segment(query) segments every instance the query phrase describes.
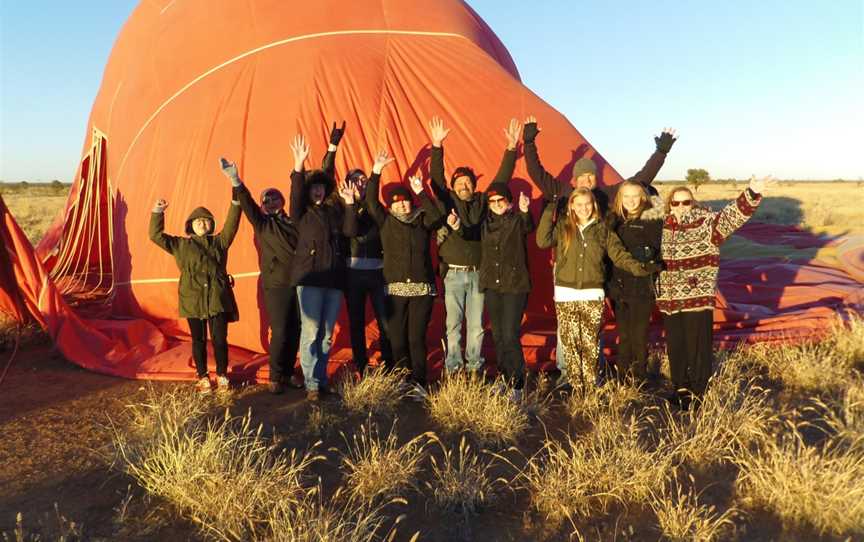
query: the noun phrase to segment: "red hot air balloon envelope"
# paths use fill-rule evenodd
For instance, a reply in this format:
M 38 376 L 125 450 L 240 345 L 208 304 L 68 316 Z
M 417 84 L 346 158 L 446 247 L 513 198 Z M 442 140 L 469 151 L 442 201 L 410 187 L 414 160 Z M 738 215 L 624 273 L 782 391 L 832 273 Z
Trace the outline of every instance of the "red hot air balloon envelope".
M 34 311 L 51 324 L 57 345 L 69 359 L 94 370 L 129 377 L 175 379 L 195 377 L 185 322 L 177 318 L 177 270 L 172 258 L 148 241 L 147 228 L 153 201 L 167 198 L 166 232 L 181 235 L 187 214 L 201 204 L 213 210 L 220 225 L 230 202 L 230 185 L 217 166 L 221 155 L 234 160 L 253 195 L 272 185 L 288 193 L 292 157 L 288 143 L 297 132 L 308 136 L 315 162 L 324 154 L 330 122 L 346 120 L 349 128 L 337 155 L 337 176 L 356 166 L 369 171 L 375 151 L 386 147 L 397 160 L 385 173 L 385 182 L 400 182 L 416 170 L 428 171 L 427 119 L 438 114 L 453 131 L 445 142 L 447 171 L 464 164 L 476 168 L 483 188 L 494 174 L 505 145 L 502 129 L 511 117 L 537 116 L 543 131 L 538 140 L 544 162 L 565 181 L 573 161 L 586 155 L 597 163 L 601 183 L 618 183 L 622 178 L 568 121 L 523 85 L 511 56 L 492 31 L 467 4 L 454 0 L 403 2 L 380 0 L 302 2 L 267 0 L 153 0 L 139 4 L 117 38 L 88 122 L 81 164 L 65 211 L 38 248 L 40 270 L 49 277 L 28 289 Z M 717 322 L 718 341 L 730 342 L 810 335 L 824 328 L 835 311 L 860 301 L 860 284 L 838 268 L 773 260 L 724 262 Z M 244 220 L 230 252 L 228 270 L 234 277 L 241 319 L 229 327 L 232 375 L 266 380 L 267 327 L 259 281 L 257 251 L 251 227 Z M 546 362 L 554 356 L 555 326 L 549 252 L 533 248 L 530 257 L 534 287 L 525 318 L 523 343 L 529 363 Z M 429 334 L 431 366 L 440 365 L 443 303 L 438 299 Z M 540 213 L 539 195 L 520 160 L 512 187 L 532 195 L 535 217 Z M 351 356 L 347 333 L 336 330 L 331 372 Z M 378 336 L 373 322 L 367 332 L 372 341 Z M 772 236 L 769 225 L 767 231 L 753 230 L 755 236 Z M 830 284 L 830 303 L 820 281 Z

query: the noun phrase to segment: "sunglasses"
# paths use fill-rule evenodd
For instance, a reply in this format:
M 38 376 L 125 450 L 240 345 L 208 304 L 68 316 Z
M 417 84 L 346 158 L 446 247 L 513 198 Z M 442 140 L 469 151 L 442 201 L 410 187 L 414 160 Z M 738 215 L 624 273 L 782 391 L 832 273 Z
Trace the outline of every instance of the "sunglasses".
M 670 206 L 675 207 L 676 207 L 680 205 L 687 207 L 685 206 L 690 206 L 694 203 L 692 199 L 688 199 L 686 200 L 675 201 L 675 200 L 670 201 Z

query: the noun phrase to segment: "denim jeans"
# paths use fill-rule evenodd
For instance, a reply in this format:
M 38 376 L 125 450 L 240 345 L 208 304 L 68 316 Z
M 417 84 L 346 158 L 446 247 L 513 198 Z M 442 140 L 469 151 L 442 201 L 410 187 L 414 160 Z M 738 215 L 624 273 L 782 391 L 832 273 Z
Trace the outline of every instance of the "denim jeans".
M 463 360 L 461 346 L 462 323 L 464 319 L 466 324 L 465 364 L 469 370 L 480 370 L 485 362 L 481 356 L 481 349 L 484 333 L 482 322 L 484 295 L 479 288 L 479 271 L 461 271 L 450 268 L 444 279 L 446 317 L 447 353 L 445 364 L 446 370 L 455 370 L 463 367 Z
M 300 359 L 306 390 L 318 390 L 320 385 L 326 385 L 327 379 L 327 364 L 332 341 L 332 334 L 341 306 L 343 295 L 342 291 L 338 289 L 313 287 L 309 286 L 297 286 L 297 292 L 300 308 L 301 327 L 300 350 Z

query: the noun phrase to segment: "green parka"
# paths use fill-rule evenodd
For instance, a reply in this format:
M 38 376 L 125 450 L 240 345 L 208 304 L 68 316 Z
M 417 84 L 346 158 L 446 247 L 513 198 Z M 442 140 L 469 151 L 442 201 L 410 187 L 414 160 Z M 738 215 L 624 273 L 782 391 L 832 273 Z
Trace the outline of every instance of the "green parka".
M 204 207 L 196 208 L 185 221 L 186 238 L 164 234 L 164 212 L 152 212 L 149 228 L 149 236 L 152 241 L 174 257 L 180 272 L 178 291 L 179 297 L 179 316 L 184 318 L 207 319 L 221 313 L 227 313 L 229 322 L 238 321 L 239 315 L 230 279 L 226 270 L 227 252 L 238 230 L 241 211 L 238 202 L 231 202 L 224 227 L 220 233 L 200 236 L 193 234 L 192 223 L 196 218 L 206 217 L 215 223 L 212 213 Z
M 581 234 L 573 238 L 565 252 L 562 241 L 566 219 L 562 218 L 553 223 L 554 204 L 549 204 L 543 212 L 536 234 L 537 245 L 540 249 L 555 247 L 556 252 L 555 277 L 555 285 L 578 289 L 603 288 L 605 279 L 604 255 L 608 255 L 614 264 L 636 276 L 647 276 L 653 268 L 636 260 L 624 247 L 618 236 L 602 221 L 596 221 L 588 225 Z

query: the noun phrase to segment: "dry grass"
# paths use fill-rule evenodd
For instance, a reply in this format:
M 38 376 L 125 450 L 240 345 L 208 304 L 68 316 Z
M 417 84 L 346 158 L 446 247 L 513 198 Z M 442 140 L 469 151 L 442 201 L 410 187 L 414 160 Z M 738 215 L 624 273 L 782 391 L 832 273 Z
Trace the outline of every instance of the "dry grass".
M 343 404 L 348 410 L 359 413 L 369 413 L 388 414 L 393 413 L 404 396 L 403 383 L 408 372 L 404 369 L 398 369 L 391 371 L 386 370 L 383 365 L 379 366 L 369 371 L 359 380 L 348 378 L 342 381 L 340 392 Z
M 830 445 L 820 448 L 807 445 L 797 428 L 793 427 L 777 441 L 769 441 L 762 447 L 738 460 L 741 472 L 737 482 L 737 490 L 743 504 L 752 509 L 764 509 L 776 515 L 787 530 L 810 526 L 820 533 L 838 536 L 864 535 L 864 473 L 864 450 Z
M 9 191 L 5 188 L 2 193 L 3 199 L 16 221 L 34 245 L 39 242 L 55 219 L 62 210 L 66 202 L 68 193 L 68 187 L 58 189 L 46 188 L 42 190 L 33 187 L 22 191 Z
M 608 512 L 610 505 L 646 502 L 653 491 L 662 483 L 669 464 L 668 458 L 648 448 L 643 442 L 642 435 L 646 428 L 634 418 L 623 420 L 607 416 L 601 416 L 593 420 L 594 427 L 591 432 L 578 438 L 568 436 L 561 442 L 547 438 L 542 449 L 531 458 L 513 482 L 529 492 L 532 508 L 554 526 L 566 519 L 574 520 Z
M 733 520 L 737 514 L 737 510 L 731 507 L 720 513 L 714 506 L 708 506 L 699 503 L 699 495 L 695 494 L 690 490 L 685 490 L 682 486 L 673 476 L 673 480 L 662 494 L 653 496 L 650 505 L 657 518 L 660 531 L 665 539 L 675 542 L 711 542 L 715 540 L 722 540 L 727 531 L 735 526 Z M 696 483 L 691 476 L 690 484 Z
M 427 406 L 431 419 L 445 431 L 451 433 L 470 433 L 475 440 L 483 446 L 513 444 L 529 426 L 529 416 L 520 405 L 511 401 L 507 389 L 502 380 L 492 383 L 487 382 L 482 376 L 460 372 L 443 378 L 439 387 L 428 396 Z
M 494 499 L 495 493 L 499 486 L 506 482 L 502 479 L 494 479 L 490 473 L 493 462 L 492 457 L 483 458 L 471 448 L 463 435 L 460 439 L 458 447 L 447 447 L 436 435 L 433 439 L 438 445 L 442 453 L 440 461 L 434 454 L 431 458 L 431 481 L 426 482 L 426 486 L 430 493 L 431 500 L 440 508 L 446 511 L 455 513 L 466 519 L 475 514 Z
M 273 502 L 298 503 L 304 498 L 309 466 L 322 458 L 309 452 L 303 454 L 278 452 L 275 443 L 262 436 L 262 426 L 252 427 L 251 412 L 242 417 L 231 417 L 226 409 L 224 418 L 209 418 L 201 400 L 193 400 L 186 389 L 151 397 L 147 401 L 130 407 L 134 430 L 131 437 L 115 430 L 114 443 L 120 468 L 135 479 L 144 490 L 171 503 L 186 517 L 193 521 L 207 535 L 230 540 L 248 539 L 264 527 Z
M 368 503 L 399 496 L 402 492 L 416 488 L 416 476 L 422 463 L 426 456 L 426 447 L 428 443 L 428 434 L 421 434 L 402 445 L 398 443 L 395 419 L 388 433 L 382 438 L 376 423 L 369 418 L 353 435 L 350 439 L 342 433 L 347 449 L 342 456 L 341 463 L 346 475 L 346 483 L 351 496 Z
M 572 417 L 588 420 L 595 419 L 602 415 L 607 415 L 621 418 L 629 408 L 644 403 L 647 398 L 640 388 L 641 387 L 611 379 L 601 386 L 588 386 L 584 394 L 580 389 L 574 389 L 567 400 L 566 407 Z
M 54 507 L 56 526 L 50 528 L 48 532 L 37 532 L 32 529 L 25 527 L 23 515 L 20 511 L 16 515 L 16 522 L 15 529 L 11 533 L 3 532 L 2 537 L 3 542 L 39 542 L 46 539 L 55 540 L 58 542 L 76 542 L 84 539 L 83 531 L 83 527 L 67 519 L 59 510 L 59 506 L 55 502 Z

